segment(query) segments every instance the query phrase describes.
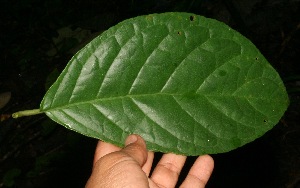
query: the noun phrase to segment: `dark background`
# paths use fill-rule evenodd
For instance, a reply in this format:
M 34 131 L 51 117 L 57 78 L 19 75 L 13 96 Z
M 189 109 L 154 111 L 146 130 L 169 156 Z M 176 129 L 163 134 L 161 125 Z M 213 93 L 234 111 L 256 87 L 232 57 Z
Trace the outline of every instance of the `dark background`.
M 300 0 L 183 0 L 179 1 L 165 0 L 111 0 L 107 1 L 99 0 L 0 0 L 0 93 L 11 92 L 11 98 L 8 104 L 0 110 L 1 119 L 0 134 L 0 187 L 83 187 L 91 171 L 94 148 L 97 140 L 85 137 L 56 124 L 44 115 L 13 119 L 8 115 L 19 110 L 38 108 L 40 102 L 48 88 L 76 51 L 98 34 L 119 22 L 130 17 L 153 13 L 175 11 L 191 12 L 222 21 L 238 31 L 251 40 L 261 51 L 281 76 L 287 88 L 291 102 L 287 111 L 280 121 L 273 129 L 257 140 L 238 149 L 224 154 L 213 155 L 215 162 L 215 169 L 207 187 L 254 188 L 300 188 L 300 138 L 299 117 L 300 72 L 299 68 L 300 50 Z M 194 158 L 190 156 L 180 181 L 192 163 Z

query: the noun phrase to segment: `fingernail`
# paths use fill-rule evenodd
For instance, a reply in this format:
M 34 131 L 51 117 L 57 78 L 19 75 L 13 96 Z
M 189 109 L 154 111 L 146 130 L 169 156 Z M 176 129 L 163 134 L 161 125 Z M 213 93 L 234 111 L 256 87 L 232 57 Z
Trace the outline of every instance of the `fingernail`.
M 125 146 L 126 146 L 137 141 L 138 139 L 139 138 L 135 135 L 131 135 L 129 136 L 128 136 L 125 142 Z

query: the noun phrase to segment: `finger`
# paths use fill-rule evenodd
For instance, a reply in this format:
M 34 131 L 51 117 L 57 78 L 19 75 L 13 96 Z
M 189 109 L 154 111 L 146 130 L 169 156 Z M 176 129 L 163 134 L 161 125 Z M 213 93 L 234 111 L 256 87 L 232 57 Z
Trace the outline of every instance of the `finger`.
M 93 164 L 95 165 L 96 162 L 102 157 L 109 153 L 116 152 L 114 151 L 118 151 L 122 148 L 120 148 L 112 144 L 101 141 L 98 141 L 95 152 L 94 156 L 94 160 Z
M 96 185 L 99 187 L 104 187 L 103 185 L 110 187 L 122 187 L 125 185 L 137 185 L 134 187 L 144 187 L 148 185 L 148 178 L 142 170 L 141 166 L 143 166 L 147 159 L 147 152 L 146 145 L 144 141 L 140 136 L 136 135 L 130 135 L 125 142 L 125 148 L 105 155 L 98 160 L 94 166 L 92 174 L 88 181 L 87 185 Z M 100 149 L 101 147 L 102 142 L 100 142 Z M 105 147 L 110 145 L 104 144 Z M 101 184 L 102 181 L 105 184 Z
M 185 162 L 186 158 L 186 156 L 177 155 L 173 154 L 164 154 L 160 161 L 159 161 L 152 174 L 151 179 L 154 182 L 159 186 L 168 188 L 169 187 L 175 187 L 176 184 L 178 180 L 178 177 Z
M 125 142 L 125 148 L 120 151 L 124 153 L 125 153 L 131 157 L 142 167 L 145 163 L 147 161 L 148 153 L 146 147 L 145 141 L 140 136 L 136 135 L 132 135 L 128 136 Z
M 190 170 L 186 178 L 180 187 L 182 188 L 187 187 L 195 187 L 204 188 L 208 181 L 210 177 L 214 167 L 214 162 L 211 156 L 207 155 L 203 155 L 203 156 L 198 157 L 193 165 Z
M 143 167 L 142 168 L 142 169 L 146 174 L 148 178 L 152 167 L 154 157 L 154 153 L 152 152 L 148 152 L 148 155 L 147 160 Z

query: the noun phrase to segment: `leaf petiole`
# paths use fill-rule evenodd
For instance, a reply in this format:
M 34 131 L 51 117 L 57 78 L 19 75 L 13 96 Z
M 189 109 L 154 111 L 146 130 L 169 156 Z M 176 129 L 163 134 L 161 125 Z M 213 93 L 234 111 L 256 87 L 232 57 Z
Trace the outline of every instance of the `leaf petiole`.
M 13 119 L 14 118 L 17 118 L 25 116 L 28 116 L 35 115 L 43 113 L 44 112 L 40 111 L 40 109 L 34 109 L 30 110 L 26 110 L 17 112 L 12 114 Z

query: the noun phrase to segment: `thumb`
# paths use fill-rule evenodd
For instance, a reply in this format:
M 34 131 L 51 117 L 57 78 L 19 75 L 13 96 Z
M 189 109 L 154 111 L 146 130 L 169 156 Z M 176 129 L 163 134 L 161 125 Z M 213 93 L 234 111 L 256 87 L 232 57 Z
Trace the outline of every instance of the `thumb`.
M 124 148 L 119 152 L 123 152 L 125 153 L 131 157 L 141 166 L 143 166 L 147 160 L 148 152 L 147 154 L 146 144 L 142 137 L 138 136 L 140 135 L 133 135 L 135 134 L 128 136 L 125 142 L 125 148 Z
M 106 155 L 102 157 L 95 163 L 91 176 L 86 184 L 86 188 L 97 187 L 104 187 L 108 188 L 113 187 L 124 187 L 124 185 L 137 185 L 134 187 L 144 187 L 148 184 L 147 177 L 143 171 L 142 172 L 142 167 L 146 161 L 148 155 L 145 142 L 140 136 L 136 135 L 130 135 L 125 142 L 125 147 L 119 151 L 113 152 Z

